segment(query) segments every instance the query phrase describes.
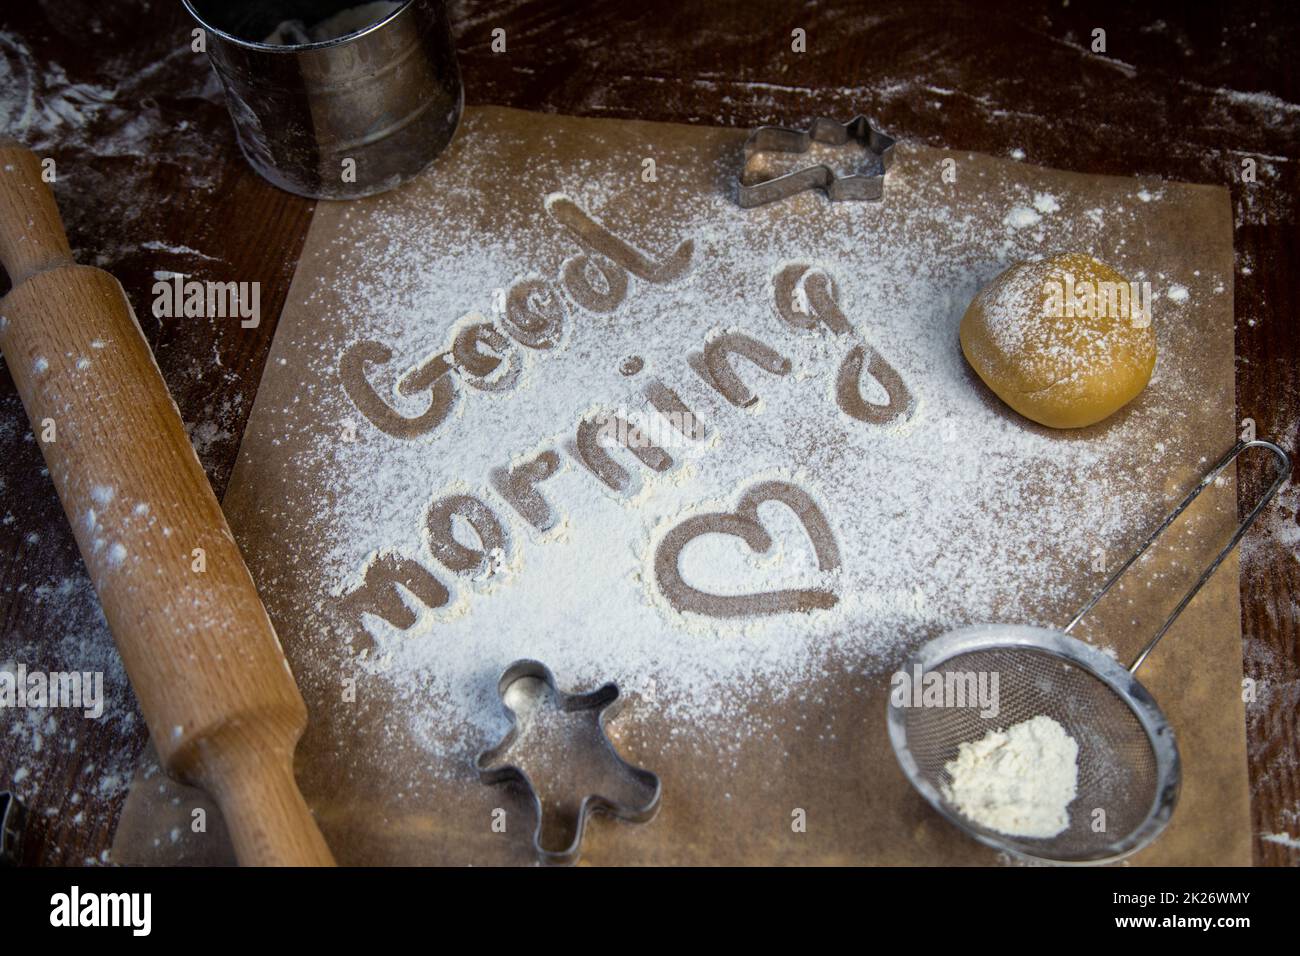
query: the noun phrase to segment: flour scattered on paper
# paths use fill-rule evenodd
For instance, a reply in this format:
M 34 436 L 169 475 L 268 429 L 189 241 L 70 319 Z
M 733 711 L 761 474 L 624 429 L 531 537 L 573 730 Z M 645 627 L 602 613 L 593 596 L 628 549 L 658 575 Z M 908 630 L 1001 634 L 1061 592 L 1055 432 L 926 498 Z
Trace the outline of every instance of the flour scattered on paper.
M 535 200 L 509 228 L 488 228 L 449 214 L 436 224 L 402 192 L 347 211 L 348 231 L 318 254 L 339 265 L 333 284 L 298 284 L 291 307 L 315 317 L 309 328 L 283 321 L 277 335 L 281 387 L 261 393 L 232 494 L 237 516 L 274 538 L 274 560 L 246 541 L 261 588 L 311 640 L 285 639 L 306 695 L 335 695 L 340 668 L 357 667 L 385 702 L 387 744 L 397 752 L 413 739 L 431 756 L 410 774 L 458 773 L 468 755 L 501 730 L 495 678 L 515 658 L 541 658 L 569 690 L 614 680 L 646 709 L 692 726 L 708 713 L 719 736 L 764 734 L 752 702 L 803 694 L 846 665 L 867 678 L 893 664 L 904 650 L 953 626 L 995 620 L 1040 622 L 1079 599 L 1078 567 L 1099 549 L 1120 553 L 1158 513 L 1149 483 L 1136 471 L 1109 465 L 1142 445 L 1145 469 L 1161 474 L 1186 461 L 1177 437 L 1149 452 L 1134 430 L 1152 424 L 1135 416 L 1084 440 L 1065 441 L 1013 419 L 979 391 L 957 346 L 956 325 L 974 293 L 1009 263 L 1039 253 L 1039 240 L 1007 219 L 1016 207 L 1069 234 L 1071 246 L 1097 249 L 1153 204 L 1135 204 L 1118 189 L 1101 225 L 1070 190 L 1008 183 L 977 199 L 979 214 L 951 205 L 940 180 L 902 161 L 891 171 L 884 204 L 831 203 L 811 192 L 792 200 L 779 230 L 766 227 L 773 211 L 745 212 L 721 191 L 673 203 L 630 229 L 618 213 L 632 191 L 621 169 L 569 154 L 559 163 L 542 146 Z M 594 314 L 569 301 L 562 336 L 551 349 L 523 349 L 506 390 L 465 388 L 436 432 L 400 441 L 376 431 L 339 388 L 339 355 L 360 340 L 383 343 L 393 360 L 368 366 L 370 386 L 401 415 L 418 416 L 428 408 L 428 394 L 402 394 L 395 383 L 471 322 L 496 322 L 499 296 L 530 275 L 555 281 L 582 246 L 546 213 L 562 195 L 656 262 L 687 240 L 694 242 L 689 273 L 662 285 L 631 275 L 622 302 L 611 314 Z M 741 492 L 764 480 L 796 485 L 825 513 L 840 551 L 839 567 L 822 571 L 794 513 L 773 501 L 758 507 L 773 547 L 760 554 L 721 534 L 694 541 L 681 553 L 681 574 L 695 587 L 720 595 L 794 585 L 832 590 L 835 606 L 805 614 L 715 618 L 677 611 L 657 588 L 653 557 L 667 530 L 696 515 L 731 511 Z M 673 465 L 661 474 L 620 453 L 632 485 L 624 496 L 602 485 L 572 449 L 575 426 L 596 408 L 625 409 L 630 421 L 649 431 L 658 419 L 643 390 L 652 378 L 673 389 L 706 425 L 705 439 L 668 445 Z M 469 494 L 488 504 L 504 527 L 503 555 L 465 575 L 448 574 L 431 552 L 424 518 L 432 501 Z M 426 567 L 451 592 L 445 606 L 430 608 L 407 589 L 397 592 L 411 622 L 400 627 L 373 613 L 362 617 L 369 645 L 350 656 L 340 603 L 378 562 L 400 560 Z M 916 397 L 907 420 L 884 428 L 853 420 L 835 406 L 835 372 L 851 340 L 878 348 Z M 742 409 L 724 400 L 701 377 L 690 355 L 721 333 L 740 330 L 770 346 L 791 362 L 789 374 L 773 375 L 739 362 L 738 372 L 760 399 Z M 775 314 L 773 277 L 794 258 L 831 279 L 853 335 L 792 329 Z M 541 486 L 557 518 L 544 532 L 523 521 L 490 483 L 492 470 L 530 460 L 543 449 L 557 449 L 557 471 Z M 478 196 L 494 157 L 513 147 L 471 113 L 455 161 L 438 169 L 438 188 L 450 196 Z M 1184 365 L 1160 365 L 1143 402 L 1171 437 L 1188 402 Z M 248 448 L 285 448 L 294 464 L 271 488 Z M 1173 324 L 1161 344 L 1178 355 L 1185 329 Z M 487 198 L 472 205 L 484 218 L 508 215 Z M 862 376 L 863 397 L 878 402 L 880 384 Z M 620 371 L 634 354 L 644 370 L 631 377 Z M 476 548 L 472 530 L 456 541 Z
M 1033 204 L 1038 213 L 1045 215 L 1050 215 L 1060 211 L 1060 206 L 1059 202 L 1055 196 L 1049 193 L 1040 192 L 1035 194 Z
M 1078 746 L 1059 723 L 1043 714 L 1001 730 L 991 731 L 978 741 L 961 743 L 957 757 L 944 765 L 950 781 L 943 788 L 943 796 L 964 816 L 978 824 L 1007 835 L 1034 838 L 1052 838 L 1069 828 L 1068 807 L 1077 794 Z
M 1013 228 L 1020 229 L 1036 225 L 1042 220 L 1041 213 L 1027 206 L 1016 206 L 1010 210 L 1004 221 Z

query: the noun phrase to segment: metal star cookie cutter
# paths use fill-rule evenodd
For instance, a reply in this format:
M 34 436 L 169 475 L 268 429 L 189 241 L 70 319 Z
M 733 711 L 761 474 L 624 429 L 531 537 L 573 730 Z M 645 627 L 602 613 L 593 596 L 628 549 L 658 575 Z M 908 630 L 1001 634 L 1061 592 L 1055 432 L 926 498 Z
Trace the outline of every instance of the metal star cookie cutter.
M 831 201 L 882 199 L 885 178 L 896 142 L 893 138 L 875 129 L 865 117 L 859 115 L 844 124 L 822 117 L 815 118 L 807 131 L 775 126 L 762 126 L 753 130 L 744 144 L 742 170 L 738 180 L 738 204 L 745 209 L 789 197 L 806 189 L 823 188 Z M 839 176 L 825 164 L 812 165 L 774 178 L 756 178 L 756 157 L 765 152 L 806 153 L 814 142 L 830 145 L 841 145 L 855 139 L 880 160 L 881 171 L 877 173 L 861 173 Z
M 498 693 L 511 725 L 503 739 L 493 747 L 478 754 L 474 762 L 481 781 L 487 784 L 518 782 L 526 789 L 536 816 L 533 845 L 540 861 L 551 864 L 573 864 L 579 858 L 587 821 L 592 813 L 602 812 L 633 823 L 649 822 L 658 812 L 662 786 L 657 775 L 625 761 L 610 741 L 606 729 L 606 723 L 616 717 L 624 704 L 616 684 L 608 683 L 589 693 L 569 694 L 560 690 L 550 669 L 536 660 L 517 660 L 505 670 L 498 682 Z M 531 678 L 544 682 L 560 708 L 566 712 L 590 710 L 597 712 L 600 737 L 622 773 L 649 789 L 652 795 L 641 805 L 625 803 L 596 794 L 584 795 L 579 807 L 573 839 L 568 846 L 558 849 L 547 848 L 543 842 L 542 803 L 537 791 L 522 768 L 514 764 L 493 767 L 510 749 L 518 738 L 520 727 L 518 715 L 506 702 L 507 691 L 518 681 Z

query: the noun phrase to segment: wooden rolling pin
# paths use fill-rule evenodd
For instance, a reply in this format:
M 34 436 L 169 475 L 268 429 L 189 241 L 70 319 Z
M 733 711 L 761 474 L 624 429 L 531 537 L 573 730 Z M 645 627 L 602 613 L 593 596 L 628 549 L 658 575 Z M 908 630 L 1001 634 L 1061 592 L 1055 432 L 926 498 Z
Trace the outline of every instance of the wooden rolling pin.
M 240 862 L 246 865 L 332 865 L 333 860 L 293 777 L 293 751 L 306 723 L 306 709 L 263 605 L 124 292 L 116 280 L 104 271 L 74 264 L 52 193 L 41 180 L 38 157 L 11 141 L 0 140 L 0 259 L 14 287 L 0 302 L 0 348 L 24 404 L 162 761 L 170 775 L 210 792 L 221 809 Z

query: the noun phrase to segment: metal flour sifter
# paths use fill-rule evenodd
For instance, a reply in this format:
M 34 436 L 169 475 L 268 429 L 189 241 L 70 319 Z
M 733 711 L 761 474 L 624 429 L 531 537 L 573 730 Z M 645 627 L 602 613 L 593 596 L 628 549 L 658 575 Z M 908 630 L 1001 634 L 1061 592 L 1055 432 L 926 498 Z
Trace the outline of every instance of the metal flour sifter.
M 351 199 L 383 192 L 413 178 L 442 152 L 456 132 L 463 108 L 463 91 L 444 0 L 409 0 L 365 3 L 360 0 L 183 0 L 198 25 L 195 42 L 205 49 L 223 88 L 241 150 L 254 170 L 279 188 L 315 199 Z
M 975 707 L 905 707 L 890 702 L 887 715 L 890 741 L 906 777 L 935 809 L 981 843 L 1025 859 L 1064 864 L 1094 864 L 1114 861 L 1147 846 L 1169 823 L 1178 796 L 1181 778 L 1180 758 L 1172 730 L 1153 697 L 1135 677 L 1137 670 L 1290 475 L 1290 457 L 1273 442 L 1241 441 L 1214 466 L 1062 630 L 1016 625 L 979 625 L 953 630 L 925 644 L 908 663 L 908 672 L 919 665 L 922 673 L 995 673 L 999 676 L 1000 706 L 999 722 L 1003 728 L 1043 714 L 1058 722 L 1079 746 L 1077 795 L 1070 805 L 1070 826 L 1055 837 L 1040 839 L 1011 836 L 978 824 L 962 814 L 944 795 L 949 776 L 945 767 L 963 743 L 979 740 L 992 728 Z M 1278 462 L 1278 476 L 1130 666 L 1126 668 L 1098 649 L 1069 635 L 1072 630 L 1195 499 L 1246 449 L 1267 448 Z M 1105 828 L 1097 830 L 1096 808 L 1105 809 Z

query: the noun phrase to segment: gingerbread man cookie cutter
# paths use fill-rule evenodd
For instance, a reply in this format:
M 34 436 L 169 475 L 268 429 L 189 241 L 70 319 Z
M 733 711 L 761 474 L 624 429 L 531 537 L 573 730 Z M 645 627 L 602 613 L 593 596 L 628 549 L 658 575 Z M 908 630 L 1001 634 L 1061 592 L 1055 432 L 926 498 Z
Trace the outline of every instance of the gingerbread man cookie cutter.
M 875 129 L 865 117 L 859 115 L 844 124 L 822 117 L 815 118 L 807 131 L 775 126 L 762 126 L 753 130 L 744 144 L 742 170 L 738 180 L 737 202 L 742 208 L 749 208 L 787 198 L 806 189 L 823 188 L 830 200 L 880 200 L 883 196 L 885 177 L 891 163 L 895 139 Z M 776 177 L 764 177 L 759 169 L 763 153 L 805 154 L 814 143 L 838 146 L 851 141 L 859 142 L 879 165 L 879 171 L 840 175 L 824 164 L 811 165 Z
M 589 693 L 569 694 L 560 690 L 551 671 L 538 661 L 525 659 L 514 662 L 503 673 L 498 682 L 498 691 L 504 710 L 510 721 L 510 729 L 498 744 L 478 754 L 474 762 L 480 778 L 484 784 L 521 783 L 535 812 L 536 823 L 532 840 L 538 859 L 545 863 L 562 865 L 575 863 L 579 857 L 588 818 L 594 813 L 603 812 L 628 822 L 641 823 L 651 820 L 659 809 L 661 790 L 660 778 L 651 771 L 633 765 L 624 760 L 607 736 L 606 724 L 617 716 L 624 703 L 616 684 L 608 683 Z M 506 701 L 508 691 L 515 683 L 527 679 L 535 679 L 544 683 L 560 709 L 565 712 L 592 711 L 597 713 L 600 738 L 618 771 L 650 793 L 643 803 L 628 803 L 592 793 L 584 795 L 579 806 L 572 839 L 567 846 L 556 848 L 546 846 L 543 833 L 542 802 L 535 787 L 522 767 L 513 763 L 498 765 L 518 739 L 521 727 L 518 714 Z

